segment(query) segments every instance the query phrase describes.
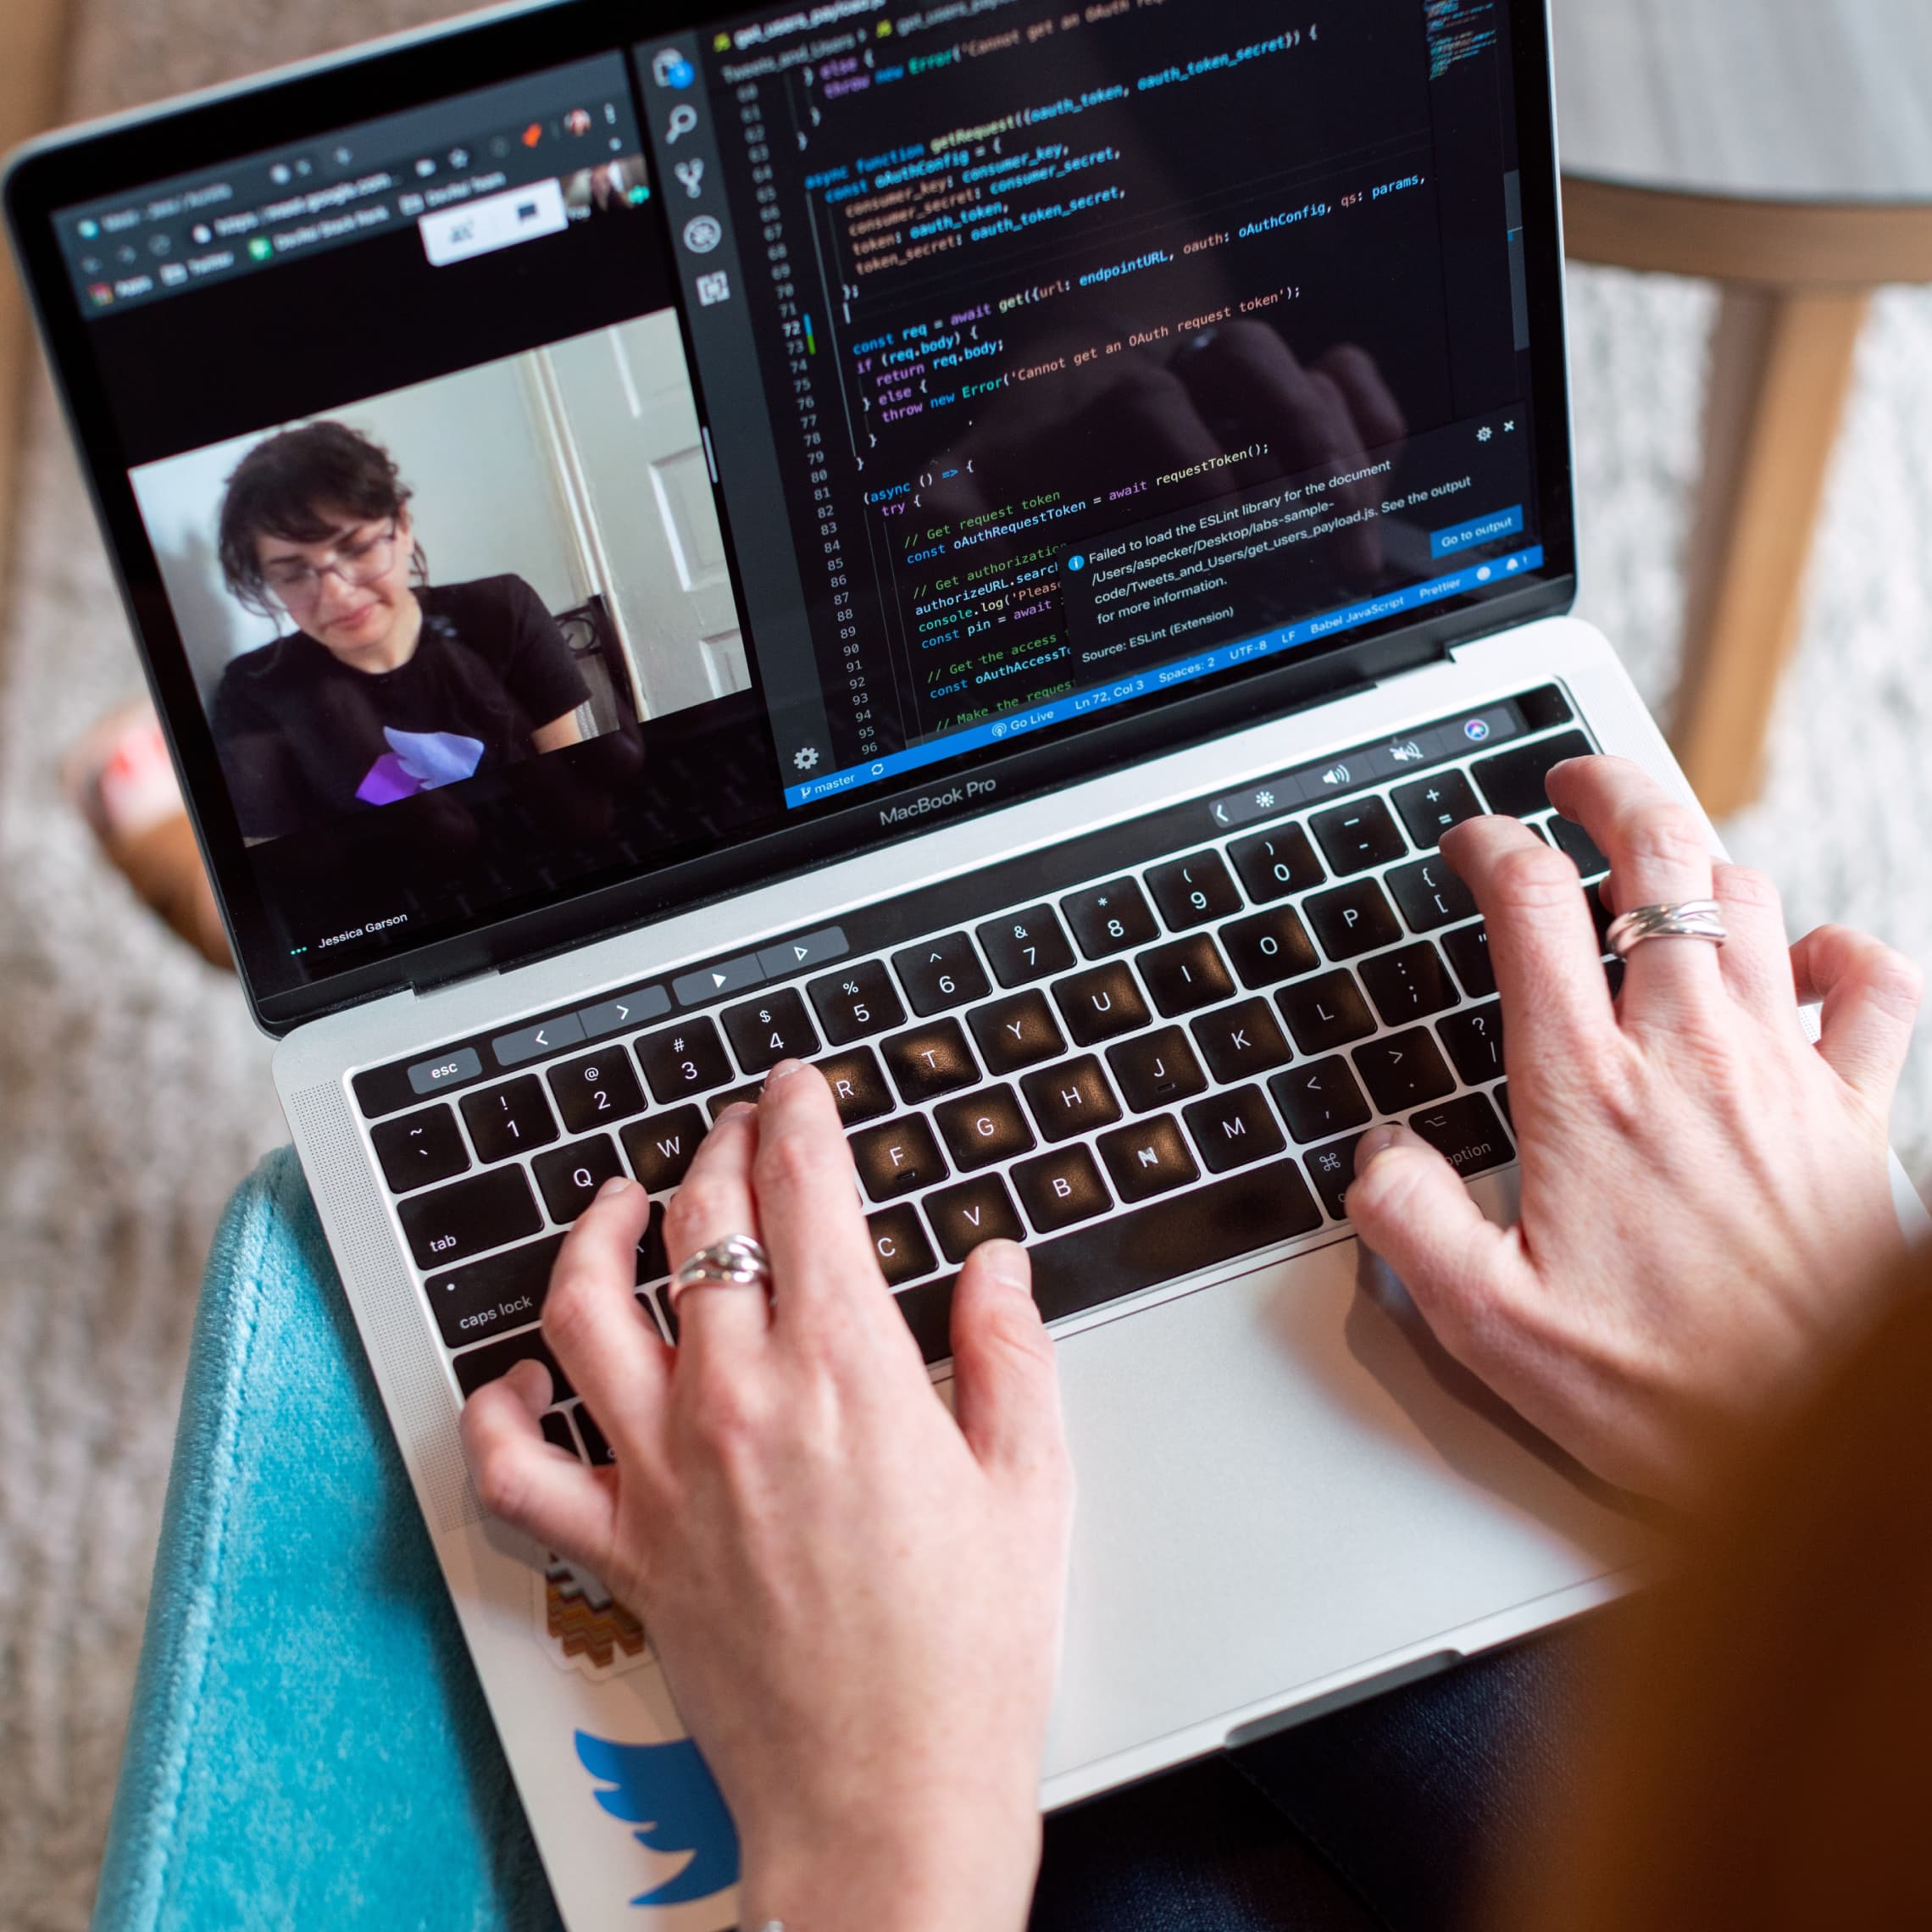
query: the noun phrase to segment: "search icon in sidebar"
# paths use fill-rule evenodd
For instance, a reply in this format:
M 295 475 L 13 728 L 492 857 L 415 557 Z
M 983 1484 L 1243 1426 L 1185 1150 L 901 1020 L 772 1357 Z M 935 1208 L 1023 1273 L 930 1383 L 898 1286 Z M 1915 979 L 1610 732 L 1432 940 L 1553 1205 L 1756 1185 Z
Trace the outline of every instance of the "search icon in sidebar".
M 666 145 L 673 145 L 682 136 L 695 130 L 699 122 L 696 109 L 689 104 L 680 103 L 673 108 L 669 119 Z

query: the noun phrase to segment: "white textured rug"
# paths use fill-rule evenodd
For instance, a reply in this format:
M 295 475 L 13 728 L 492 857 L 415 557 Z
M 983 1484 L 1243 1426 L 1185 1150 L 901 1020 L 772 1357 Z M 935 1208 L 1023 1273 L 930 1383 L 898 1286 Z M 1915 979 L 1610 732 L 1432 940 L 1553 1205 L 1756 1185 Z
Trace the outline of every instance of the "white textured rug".
M 58 799 L 58 751 L 139 680 L 85 499 L 48 399 L 35 412 L 19 574 L 0 651 L 0 1319 L 9 1385 L 0 1434 L 0 1929 L 69 1932 L 85 1925 L 118 1762 L 198 1272 L 219 1203 L 256 1154 L 284 1137 L 258 1039 L 225 978 L 203 968 L 142 914 Z M 1824 526 L 1804 652 L 1783 695 L 1767 800 L 1727 830 L 1737 852 L 1779 878 L 1796 924 L 1845 918 L 1881 932 L 1932 968 L 1932 763 L 1923 749 L 1932 734 L 1932 294 L 1897 293 L 1879 304 Z M 1672 683 L 1685 505 L 1696 469 L 1708 292 L 1686 285 L 1579 271 L 1573 288 L 1586 613 L 1619 641 L 1648 695 L 1666 701 Z M 397 26 L 437 9 L 412 0 L 334 0 L 327 9 L 270 0 L 86 0 L 73 109 L 93 113 Z M 1920 1052 L 1901 1105 L 1897 1139 L 1921 1182 L 1932 1174 L 1932 1054 Z

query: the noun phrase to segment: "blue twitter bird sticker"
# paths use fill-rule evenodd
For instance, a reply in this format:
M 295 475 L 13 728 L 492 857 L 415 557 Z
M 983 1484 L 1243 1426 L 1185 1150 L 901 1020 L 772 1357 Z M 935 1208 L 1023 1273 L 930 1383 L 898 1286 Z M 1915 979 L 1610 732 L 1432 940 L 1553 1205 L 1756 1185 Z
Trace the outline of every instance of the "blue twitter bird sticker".
M 646 1847 L 662 1855 L 691 1852 L 691 1861 L 669 1880 L 630 1901 L 638 1907 L 672 1905 L 708 1897 L 736 1883 L 740 1871 L 740 1852 L 735 1827 L 719 1791 L 696 1745 L 689 1738 L 656 1744 L 626 1744 L 604 1740 L 579 1729 L 575 1740 L 580 1760 L 592 1777 L 610 1788 L 596 1791 L 597 1801 L 610 1815 L 639 1828 L 632 1835 Z

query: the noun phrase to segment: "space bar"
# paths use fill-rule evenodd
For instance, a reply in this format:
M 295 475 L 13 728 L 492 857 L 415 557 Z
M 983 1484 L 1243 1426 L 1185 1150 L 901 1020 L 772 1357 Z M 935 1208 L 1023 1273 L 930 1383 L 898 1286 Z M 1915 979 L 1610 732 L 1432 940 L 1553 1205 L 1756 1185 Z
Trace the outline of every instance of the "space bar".
M 1035 1299 L 1048 1320 L 1068 1316 L 1254 1251 L 1305 1235 L 1321 1224 L 1324 1218 L 1294 1162 L 1284 1161 L 1232 1174 L 1208 1186 L 1111 1217 L 1030 1247 Z M 929 1363 L 950 1356 L 949 1323 L 955 1276 L 905 1290 L 896 1298 Z

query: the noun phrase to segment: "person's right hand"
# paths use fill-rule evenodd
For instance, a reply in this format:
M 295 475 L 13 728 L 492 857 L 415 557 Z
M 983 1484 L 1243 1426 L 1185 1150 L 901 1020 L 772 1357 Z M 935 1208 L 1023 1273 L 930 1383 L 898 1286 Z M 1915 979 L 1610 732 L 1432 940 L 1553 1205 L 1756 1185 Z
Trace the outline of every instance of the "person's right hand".
M 1612 910 L 1713 897 L 1722 902 L 1729 943 L 1656 938 L 1631 951 L 1621 994 L 1612 1002 L 1576 867 L 1515 819 L 1478 818 L 1444 835 L 1441 847 L 1484 912 L 1502 1010 L 1509 1097 L 1521 1158 L 1520 1219 L 1507 1230 L 1487 1221 L 1445 1159 L 1406 1128 L 1377 1127 L 1361 1140 L 1347 1208 L 1364 1242 L 1393 1267 L 1443 1346 L 1560 1445 L 1608 1481 L 1674 1502 L 1694 1496 L 1713 1452 L 1797 1396 L 1871 1310 L 1868 1282 L 1902 1242 L 1889 1185 L 1886 1120 L 1921 995 L 1917 968 L 1879 941 L 1840 927 L 1823 927 L 1789 949 L 1776 892 L 1758 873 L 1713 863 L 1702 824 L 1633 763 L 1598 756 L 1559 764 L 1548 779 L 1552 802 L 1588 830 L 1612 865 L 1602 896 Z M 1822 1038 L 1814 1047 L 1801 1030 L 1799 1002 L 1822 1002 Z

